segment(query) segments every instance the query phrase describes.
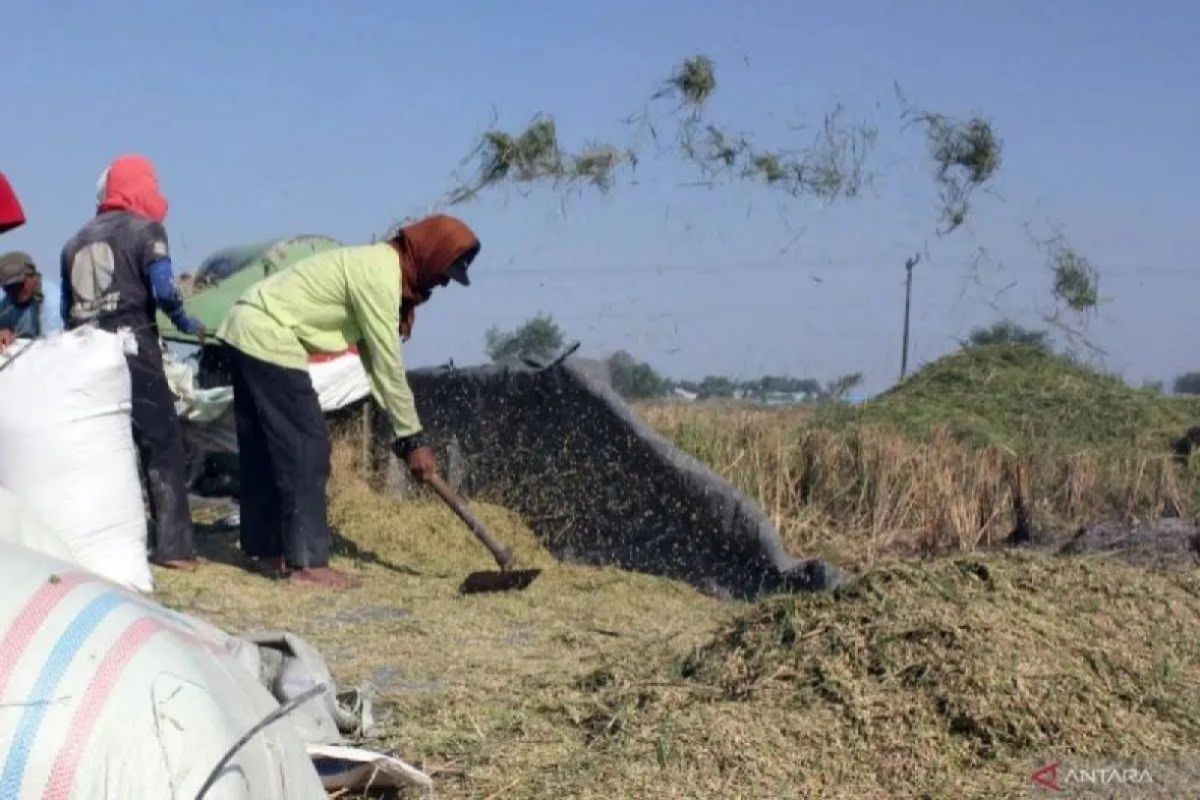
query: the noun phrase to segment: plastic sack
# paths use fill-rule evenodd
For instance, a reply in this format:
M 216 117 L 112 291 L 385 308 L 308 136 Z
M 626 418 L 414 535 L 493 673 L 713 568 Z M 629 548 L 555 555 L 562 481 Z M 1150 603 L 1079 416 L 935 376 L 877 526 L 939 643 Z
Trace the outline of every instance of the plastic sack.
M 291 716 L 292 725 L 305 744 L 343 744 L 342 727 L 352 728 L 358 721 L 339 707 L 334 681 L 321 654 L 305 640 L 292 633 L 284 631 L 266 631 L 240 637 L 246 646 L 236 648 L 235 654 L 243 668 L 258 678 L 260 683 L 281 703 L 293 700 L 319 684 L 326 687 L 325 691 L 295 711 Z
M 308 370 L 322 410 L 327 412 L 342 408 L 363 398 L 370 394 L 370 382 L 361 360 L 356 352 L 348 352 L 335 357 L 309 360 Z
M 167 373 L 171 387 L 177 399 L 177 408 L 183 420 L 184 439 L 191 449 L 201 454 L 220 453 L 235 454 L 237 450 L 236 427 L 231 386 L 201 390 L 195 389 L 195 378 L 191 366 L 178 361 L 168 361 Z M 332 356 L 314 357 L 307 366 L 321 409 L 326 413 L 340 409 L 370 395 L 370 382 L 359 356 L 353 351 Z
M 326 412 L 340 409 L 370 395 L 370 382 L 360 358 L 354 350 L 332 356 L 321 356 L 310 359 L 308 369 L 314 390 L 317 394 L 320 407 Z M 185 422 L 207 424 L 226 417 L 233 404 L 233 387 L 225 386 L 202 389 L 197 388 L 195 367 L 164 352 L 164 370 L 170 388 L 176 399 L 176 411 Z
M 37 517 L 69 546 L 77 563 L 118 583 L 147 593 L 154 588 L 147 558 L 147 529 L 130 419 L 130 377 L 125 357 L 136 345 L 131 335 L 108 333 L 89 326 L 9 348 L 0 358 L 0 484 L 20 497 Z
M 210 625 L 167 609 L 86 571 L 7 543 L 0 543 L 0 710 L 0 799 L 195 798 L 212 775 L 216 776 L 204 800 L 325 800 L 322 784 L 302 742 L 286 715 L 253 735 L 239 748 L 234 748 L 246 733 L 280 707 L 268 691 L 227 652 L 228 637 Z M 219 772 L 215 768 L 232 749 L 233 755 Z
M 177 413 L 182 420 L 190 422 L 205 423 L 218 419 L 233 405 L 233 387 L 220 387 L 208 389 L 199 389 L 195 383 L 195 370 L 185 362 L 174 358 L 164 349 L 163 356 L 164 372 L 169 388 L 176 399 L 175 407 Z
M 399 758 L 359 748 L 333 745 L 309 744 L 308 750 L 326 790 L 333 792 L 376 790 L 394 788 L 417 788 L 432 793 L 433 781 L 429 776 Z
M 20 498 L 7 489 L 0 487 L 0 541 L 21 546 L 32 551 L 71 563 L 77 563 L 69 546 L 37 517 Z

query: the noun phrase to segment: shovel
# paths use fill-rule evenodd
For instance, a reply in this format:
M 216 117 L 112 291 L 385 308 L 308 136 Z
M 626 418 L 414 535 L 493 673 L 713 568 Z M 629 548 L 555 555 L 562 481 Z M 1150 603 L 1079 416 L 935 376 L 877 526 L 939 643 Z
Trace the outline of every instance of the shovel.
M 427 482 L 448 506 L 461 518 L 471 531 L 487 548 L 500 567 L 499 571 L 477 571 L 468 575 L 459 588 L 460 593 L 497 592 L 525 589 L 540 573 L 540 569 L 515 570 L 516 560 L 511 550 L 495 538 L 482 522 L 472 514 L 463 498 L 439 475 L 435 473 L 428 478 Z

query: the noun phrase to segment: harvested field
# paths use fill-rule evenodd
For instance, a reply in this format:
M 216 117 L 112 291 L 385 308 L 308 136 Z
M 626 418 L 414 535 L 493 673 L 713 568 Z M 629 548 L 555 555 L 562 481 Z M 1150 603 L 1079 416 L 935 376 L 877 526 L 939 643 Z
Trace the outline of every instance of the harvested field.
M 763 506 L 793 552 L 824 557 L 854 569 L 888 557 L 945 555 L 1000 544 L 1015 528 L 1014 497 L 1019 494 L 1037 526 L 1064 538 L 1082 526 L 1112 520 L 1124 522 L 1193 515 L 1200 509 L 1200 462 L 1180 463 L 1170 446 L 1200 415 L 1200 404 L 1193 398 L 1165 397 L 1129 388 L 1115 378 L 1031 348 L 1001 346 L 979 348 L 942 359 L 882 396 L 859 407 L 822 407 L 775 410 L 720 403 L 642 405 L 639 412 L 656 428 L 726 477 Z
M 204 548 L 218 562 L 196 575 L 158 572 L 159 596 L 169 605 L 205 617 L 235 632 L 267 627 L 292 629 L 321 648 L 341 685 L 375 684 L 383 724 L 371 746 L 396 752 L 435 775 L 438 796 L 483 798 L 612 797 L 1028 797 L 1033 773 L 1044 766 L 1133 768 L 1154 776 L 1156 796 L 1193 796 L 1200 782 L 1200 638 L 1200 578 L 1194 522 L 1130 522 L 1170 508 L 1190 515 L 1198 497 L 1195 466 L 1169 457 L 1168 432 L 1189 415 L 1180 405 L 1111 391 L 1115 411 L 1136 413 L 1158 437 L 1134 447 L 1083 434 L 1104 419 L 1051 402 L 1033 405 L 1024 427 L 1048 424 L 1038 413 L 1081 420 L 1075 433 L 1027 448 L 998 408 L 986 413 L 994 437 L 975 437 L 962 408 L 978 391 L 932 393 L 944 409 L 909 425 L 878 422 L 907 401 L 902 388 L 875 406 L 847 412 L 656 406 L 641 409 L 656 425 L 758 498 L 799 552 L 831 554 L 855 574 L 847 585 L 831 593 L 773 597 L 753 603 L 716 600 L 678 581 L 619 570 L 558 564 L 519 519 L 503 508 L 478 503 L 480 516 L 542 575 L 523 593 L 461 597 L 455 590 L 467 571 L 491 568 L 490 558 L 450 512 L 426 500 L 403 501 L 377 494 L 357 475 L 350 446 L 337 446 L 330 513 L 339 533 L 337 564 L 364 577 L 363 587 L 344 593 L 292 588 L 238 569 L 234 534 L 209 527 Z M 1040 520 L 1060 523 L 1049 548 L 1000 548 L 1012 523 L 1012 492 L 1029 497 Z M 1041 388 L 1095 394 L 1095 388 L 1060 376 Z M 972 363 L 972 373 L 1004 381 L 1004 370 Z M 1120 517 L 1073 534 L 1082 518 Z
M 670 580 L 604 569 L 551 566 L 527 591 L 509 595 L 458 597 L 454 591 L 462 572 L 488 564 L 452 518 L 430 505 L 394 502 L 356 491 L 336 499 L 340 530 L 362 549 L 337 560 L 366 578 L 363 588 L 342 594 L 289 588 L 220 564 L 197 576 L 159 572 L 160 594 L 169 605 L 202 615 L 234 631 L 277 625 L 297 631 L 322 649 L 340 683 L 373 682 L 379 689 L 385 723 L 374 745 L 396 751 L 434 774 L 441 797 L 999 797 L 1023 795 L 1032 771 L 1054 758 L 1162 765 L 1200 754 L 1200 643 L 1200 575 L 1151 572 L 1110 559 L 1008 553 L 876 566 L 836 593 L 778 598 L 752 605 L 718 602 Z M 480 514 L 538 563 L 536 546 L 503 510 L 486 506 Z

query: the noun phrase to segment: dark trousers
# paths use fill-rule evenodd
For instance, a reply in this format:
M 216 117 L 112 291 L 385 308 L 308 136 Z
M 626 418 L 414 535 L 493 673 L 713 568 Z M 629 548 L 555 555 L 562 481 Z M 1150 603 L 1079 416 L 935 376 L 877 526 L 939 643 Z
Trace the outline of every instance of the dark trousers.
M 139 337 L 139 354 L 126 357 L 131 376 L 132 430 L 142 476 L 147 488 L 153 520 L 153 525 L 150 533 L 152 557 L 156 561 L 186 559 L 195 556 L 194 537 L 187 492 L 186 461 L 181 425 L 174 407 L 174 400 L 163 371 L 161 353 L 155 341 L 151 350 Z
M 290 568 L 327 567 L 332 537 L 327 520 L 326 485 L 329 477 L 331 448 L 328 428 L 308 371 L 279 367 L 230 348 L 240 469 L 241 550 L 249 556 L 274 559 L 284 555 Z

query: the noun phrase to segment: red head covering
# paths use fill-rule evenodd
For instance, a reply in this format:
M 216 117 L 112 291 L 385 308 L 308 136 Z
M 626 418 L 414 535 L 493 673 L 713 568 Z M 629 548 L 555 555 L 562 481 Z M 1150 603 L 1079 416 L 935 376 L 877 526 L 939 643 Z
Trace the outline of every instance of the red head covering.
M 401 334 L 407 340 L 415 322 L 415 307 L 427 300 L 434 288 L 445 283 L 451 266 L 467 253 L 478 253 L 480 242 L 472 230 L 462 220 L 446 215 L 434 215 L 402 228 L 396 240 L 401 256 L 402 281 Z
M 114 160 L 101 178 L 98 194 L 98 212 L 117 210 L 129 212 L 161 223 L 165 220 L 168 209 L 168 202 L 159 189 L 157 174 L 152 162 L 139 155 L 127 155 Z
M 15 229 L 26 222 L 23 210 L 15 193 L 4 175 L 0 172 L 0 233 Z

